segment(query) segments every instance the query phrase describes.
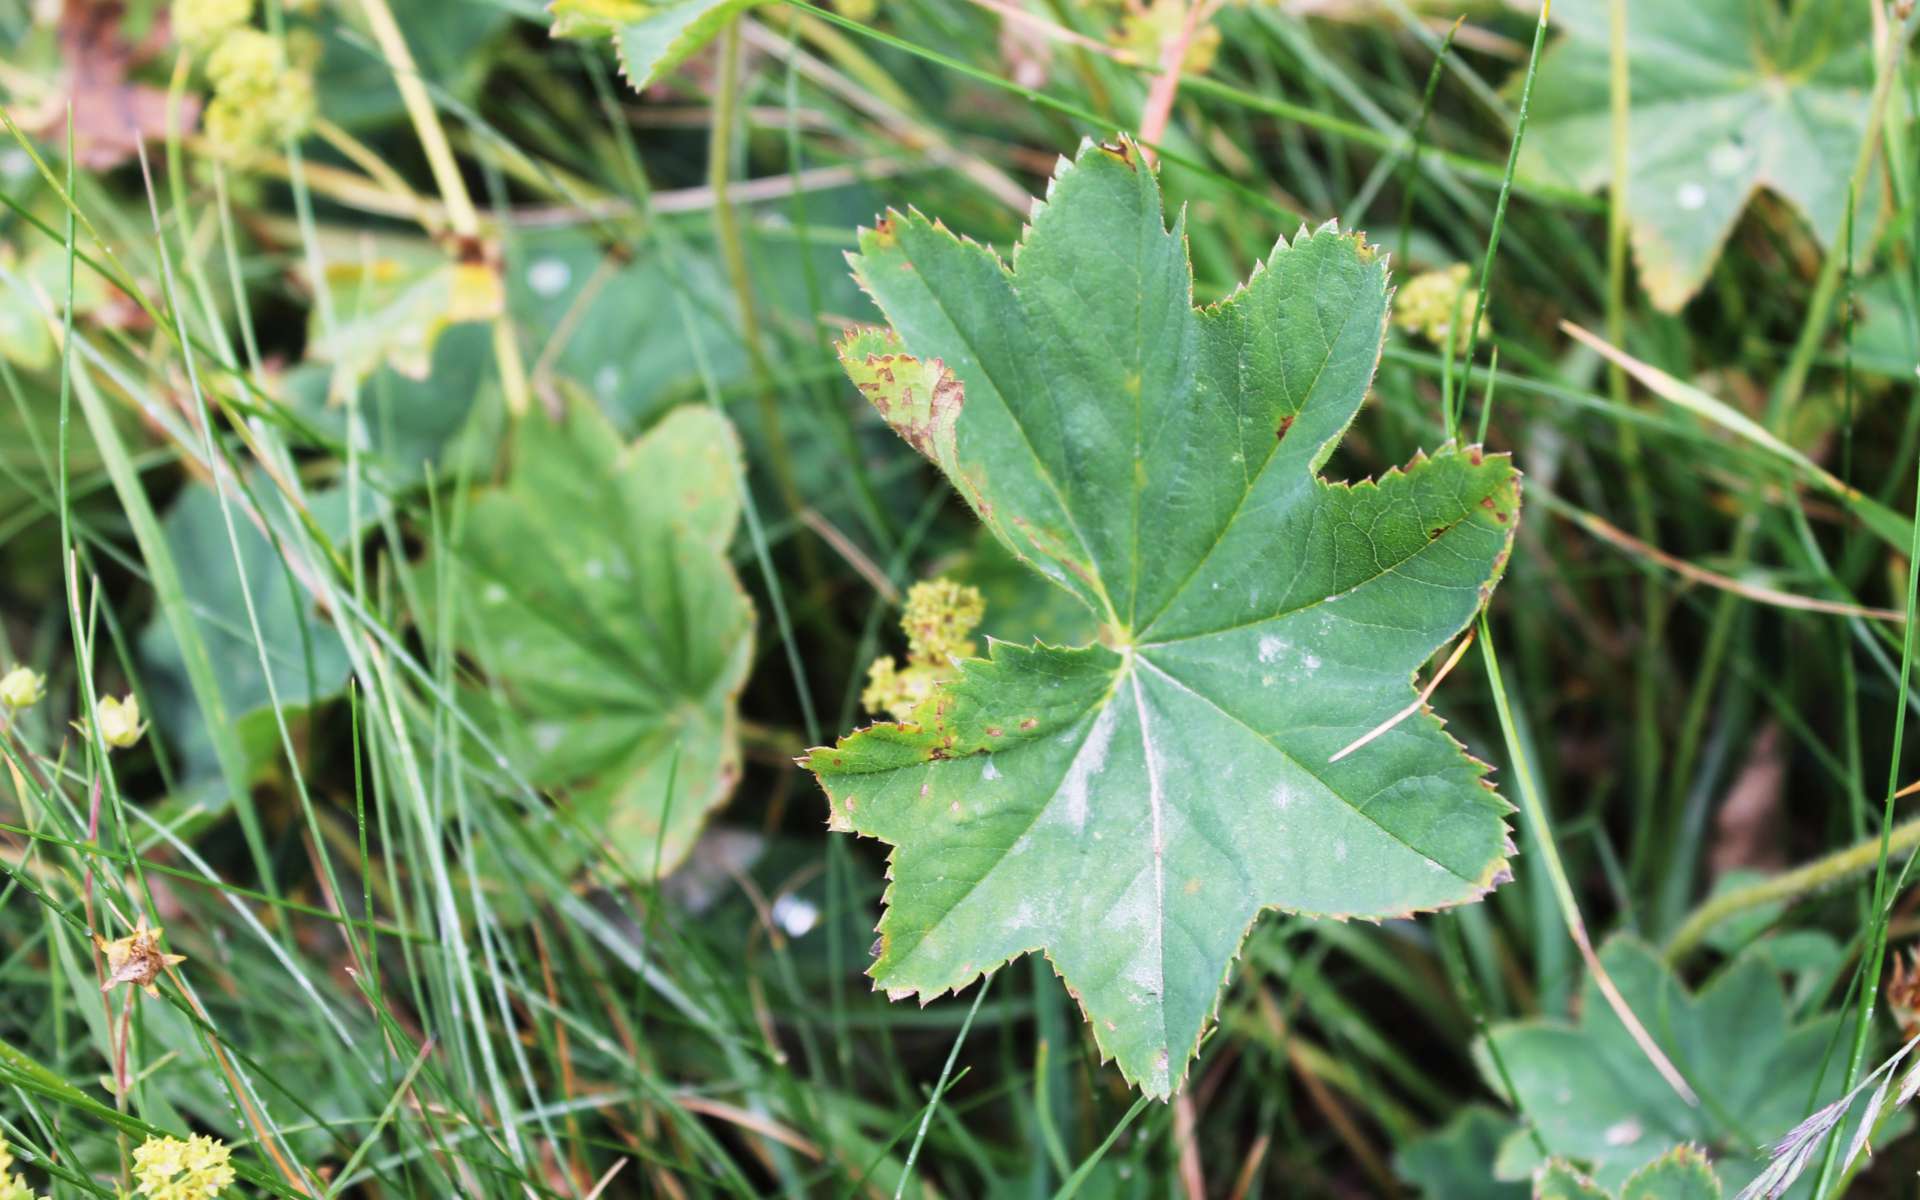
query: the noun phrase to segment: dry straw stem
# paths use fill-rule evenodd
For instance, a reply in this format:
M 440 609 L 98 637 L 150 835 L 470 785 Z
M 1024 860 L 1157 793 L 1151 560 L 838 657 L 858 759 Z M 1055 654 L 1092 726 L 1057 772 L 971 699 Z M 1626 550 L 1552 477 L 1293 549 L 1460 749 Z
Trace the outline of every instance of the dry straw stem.
M 946 133 L 838 69 L 753 22 L 741 22 L 744 40 L 749 47 L 787 62 L 797 73 L 867 116 L 902 147 L 932 163 L 956 171 L 1018 215 L 1025 216 L 1033 203 L 1029 190 L 996 165 L 953 145 Z M 854 46 L 824 23 L 803 13 L 784 13 L 778 9 L 768 10 L 768 18 L 792 20 L 808 40 L 830 57 L 838 57 L 850 71 L 870 65 Z
M 1330 757 L 1329 762 L 1338 761 L 1384 734 L 1425 706 L 1440 683 L 1455 667 L 1475 638 L 1476 630 L 1471 628 L 1413 702 Z
M 1000 16 L 1006 20 L 1035 30 L 1051 40 L 1074 46 L 1102 55 L 1122 64 L 1132 66 L 1140 65 L 1138 56 L 1129 50 L 1109 45 L 1102 41 L 1074 31 L 1004 0 L 971 0 L 975 5 Z
M 1863 494 L 1849 486 L 1746 415 L 1694 387 L 1612 345 L 1574 322 L 1561 320 L 1561 330 L 1622 369 L 1662 399 L 1695 413 L 1794 466 L 1831 494 L 1847 502 L 1863 500 Z
M 444 202 L 449 231 L 462 242 L 477 248 L 481 233 L 479 218 L 444 131 L 409 48 L 386 0 L 362 0 L 361 6 L 374 39 L 383 53 Z M 510 320 L 504 312 L 493 320 L 493 343 L 508 411 L 518 419 L 529 408 L 531 389 Z M 497 271 L 497 261 L 489 265 Z
M 1730 592 L 1758 603 L 1794 610 L 1904 623 L 1906 615 L 1899 610 L 1864 606 L 1803 596 L 1741 581 L 1696 565 L 1639 539 L 1592 513 L 1548 500 L 1549 505 L 1562 516 L 1598 538 L 1632 555 L 1650 560 L 1690 581 Z
M 1159 72 L 1149 89 L 1138 131 L 1143 153 L 1151 162 L 1154 155 L 1153 147 L 1162 140 L 1180 82 L 1183 64 L 1194 35 L 1199 26 L 1211 13 L 1214 0 L 1190 0 L 1179 33 L 1163 42 L 1159 57 Z
M 1683 1101 L 1697 1107 L 1698 1097 L 1623 998 L 1595 951 L 1554 841 L 1547 814 L 1515 724 L 1484 611 L 1479 622 L 1480 640 L 1490 685 L 1521 802 L 1521 808 L 1533 830 L 1564 923 L 1596 986 L 1650 1063 Z

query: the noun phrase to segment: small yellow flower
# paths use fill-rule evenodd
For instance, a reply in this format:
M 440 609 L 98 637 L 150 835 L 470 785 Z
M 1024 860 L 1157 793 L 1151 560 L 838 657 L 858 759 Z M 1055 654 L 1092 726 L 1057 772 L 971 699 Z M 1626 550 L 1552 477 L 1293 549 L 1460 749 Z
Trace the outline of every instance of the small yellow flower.
M 316 106 L 313 78 L 309 71 L 289 70 L 279 79 L 275 88 L 264 104 L 265 119 L 273 142 L 299 138 L 312 124 Z
M 909 721 L 914 709 L 957 673 L 954 660 L 974 656 L 976 645 L 968 636 L 984 617 L 985 601 L 977 588 L 942 578 L 915 583 L 907 594 L 901 626 L 910 643 L 906 666 L 898 666 L 893 656 L 882 656 L 870 666 L 861 704 L 871 713 L 884 713 L 898 721 Z
M 1479 291 L 1468 283 L 1471 268 L 1463 262 L 1450 267 L 1417 275 L 1398 289 L 1393 302 L 1393 322 L 1402 328 L 1419 334 L 1437 347 L 1445 349 L 1451 339 L 1455 352 L 1464 352 L 1467 339 L 1463 333 L 1456 333 L 1453 323 L 1457 308 L 1462 330 L 1469 327 L 1479 301 Z M 1478 338 L 1491 336 L 1487 318 L 1482 314 Z
M 93 945 L 107 960 L 107 977 L 101 991 L 108 991 L 117 986 L 130 983 L 157 997 L 156 979 L 165 969 L 186 961 L 184 956 L 164 953 L 160 948 L 161 928 L 148 928 L 144 914 L 133 933 L 125 937 L 109 941 L 97 934 L 93 934 Z
M 1118 41 L 1121 47 L 1133 53 L 1138 61 L 1152 65 L 1159 64 L 1161 48 L 1180 36 L 1188 16 L 1188 6 L 1181 0 L 1148 0 L 1144 3 L 1129 4 L 1120 21 Z M 1211 68 L 1222 40 L 1221 32 L 1210 21 L 1195 27 L 1180 65 L 1185 73 L 1204 74 Z
M 913 710 L 955 672 L 950 665 L 937 666 L 911 662 L 904 668 L 897 667 L 893 656 L 880 656 L 869 668 L 868 683 L 861 696 L 862 705 L 868 712 L 885 714 L 897 721 L 910 721 Z
M 39 702 L 44 697 L 46 680 L 44 676 L 25 666 L 17 666 L 0 678 L 0 706 L 17 711 L 28 708 Z
M 10 1173 L 15 1159 L 4 1139 L 0 1139 L 0 1200 L 37 1200 L 35 1194 L 27 1184 L 23 1175 Z
M 147 1139 L 134 1153 L 134 1174 L 137 1192 L 154 1200 L 211 1200 L 234 1182 L 235 1172 L 229 1162 L 231 1151 L 225 1144 L 206 1136 L 196 1135 L 184 1141 L 169 1137 Z
M 314 86 L 310 68 L 293 65 L 282 42 L 271 34 L 252 28 L 240 28 L 228 33 L 208 56 L 205 71 L 215 93 L 201 120 L 210 148 L 223 158 L 246 160 L 265 147 L 302 135 L 311 123 L 315 110 Z
M 110 696 L 99 699 L 96 709 L 98 729 L 102 739 L 110 749 L 129 749 L 141 739 L 146 727 L 142 722 L 137 696 L 129 693 L 124 700 Z M 91 735 L 88 726 L 84 721 L 74 721 L 74 728 L 84 735 Z
M 914 584 L 907 594 L 901 625 L 909 640 L 910 659 L 945 665 L 952 658 L 973 656 L 976 646 L 967 637 L 984 616 L 984 600 L 978 589 L 943 577 Z
M 210 45 L 230 31 L 247 24 L 252 18 L 253 0 L 175 0 L 171 9 L 172 31 L 177 41 L 184 46 L 196 49 Z
M 287 71 L 287 63 L 283 47 L 279 39 L 264 31 L 251 28 L 233 29 L 223 37 L 207 58 L 205 71 L 217 94 L 232 98 L 266 98 L 274 91 Z

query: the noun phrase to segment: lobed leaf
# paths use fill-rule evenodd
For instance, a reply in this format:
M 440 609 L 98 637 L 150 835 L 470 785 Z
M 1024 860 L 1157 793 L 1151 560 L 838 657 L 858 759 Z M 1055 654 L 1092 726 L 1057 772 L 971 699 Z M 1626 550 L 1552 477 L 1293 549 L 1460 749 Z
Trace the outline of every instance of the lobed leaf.
M 1682 1101 L 1652 1067 L 1590 978 L 1582 991 L 1579 1024 L 1550 1020 L 1515 1021 L 1492 1028 L 1486 1037 L 1497 1047 L 1515 1093 L 1511 1098 L 1552 1154 L 1590 1164 L 1596 1181 L 1611 1191 L 1626 1188 L 1644 1165 L 1688 1143 L 1732 1148 L 1717 1161 L 1718 1176 L 1729 1186 L 1744 1186 L 1764 1169 L 1760 1140 L 1794 1127 L 1805 1118 L 1810 1095 L 1823 1104 L 1839 1096 L 1841 1080 L 1825 1059 L 1840 1013 L 1827 1013 L 1802 1023 L 1792 1022 L 1787 997 L 1764 949 L 1756 947 L 1734 961 L 1697 993 L 1689 993 L 1650 947 L 1630 937 L 1614 937 L 1601 950 L 1601 960 L 1624 998 L 1702 1099 L 1697 1108 Z M 1489 1082 L 1501 1077 L 1489 1067 L 1483 1045 L 1476 1049 Z
M 1851 176 L 1866 130 L 1873 70 L 1865 20 L 1846 3 L 1797 3 L 1785 19 L 1766 19 L 1751 0 L 1625 0 L 1630 96 L 1627 208 L 1633 248 L 1643 283 L 1658 308 L 1675 312 L 1700 288 L 1741 212 L 1758 189 L 1768 188 L 1792 204 L 1824 246 L 1841 237 Z M 1597 187 L 1610 177 L 1609 0 L 1557 0 L 1551 17 L 1564 36 L 1540 62 L 1522 167 L 1541 176 L 1557 174 L 1583 188 Z M 1864 234 L 1872 229 L 1869 187 L 1862 194 L 1857 226 Z
M 741 769 L 736 698 L 750 663 L 754 614 L 726 555 L 738 518 L 739 441 L 724 417 L 702 406 L 677 408 L 637 442 L 625 445 L 590 402 L 575 399 L 562 422 L 531 416 L 520 428 L 512 477 L 474 499 L 450 562 L 452 630 L 504 689 L 509 730 L 535 785 L 564 791 L 586 824 L 603 829 L 610 848 L 640 874 L 667 874 L 685 858 L 709 813 L 729 795 Z
M 803 759 L 827 790 L 832 826 L 894 845 L 874 980 L 893 996 L 935 997 L 1027 951 L 1044 950 L 1080 1002 L 1099 1046 L 1137 1086 L 1166 1097 L 1184 1077 L 1248 928 L 1265 907 L 1338 917 L 1397 917 L 1480 898 L 1507 874 L 1506 807 L 1433 715 L 1423 711 L 1336 763 L 1333 754 L 1410 704 L 1412 673 L 1476 614 L 1506 563 L 1519 506 L 1518 477 L 1505 458 L 1449 447 L 1375 483 L 1332 485 L 1316 475 L 1362 402 L 1381 348 L 1388 298 L 1386 263 L 1358 237 L 1326 227 L 1282 243 L 1245 286 L 1220 305 L 1195 310 L 1181 220 L 1166 228 L 1157 183 L 1133 146 L 1087 146 L 1057 176 L 1010 265 L 917 214 L 892 213 L 862 235 L 851 265 L 892 329 L 854 332 L 841 349 L 851 376 L 887 420 L 948 476 L 994 535 L 1020 560 L 1080 600 L 1103 628 L 1098 642 L 1077 648 L 996 643 L 907 723 L 873 725 Z
M 664 3 L 648 3 L 641 0 L 557 0 L 550 6 L 552 37 L 613 39 L 622 73 L 636 91 L 643 90 L 706 45 L 735 15 L 764 0 L 670 0 Z

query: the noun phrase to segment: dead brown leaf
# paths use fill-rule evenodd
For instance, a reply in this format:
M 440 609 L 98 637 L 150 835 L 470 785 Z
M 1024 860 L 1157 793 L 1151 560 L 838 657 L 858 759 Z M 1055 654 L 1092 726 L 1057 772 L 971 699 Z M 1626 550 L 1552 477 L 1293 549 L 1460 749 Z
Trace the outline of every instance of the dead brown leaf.
M 133 158 L 141 142 L 165 139 L 167 118 L 167 93 L 163 88 L 131 80 L 131 72 L 163 53 L 169 41 L 165 15 L 158 15 L 138 45 L 130 42 L 123 32 L 124 5 L 117 0 L 63 0 L 58 35 L 64 74 L 50 97 L 21 124 L 39 137 L 61 145 L 66 140 L 67 108 L 71 105 L 75 162 L 78 167 L 94 170 L 113 168 Z M 200 107 L 199 97 L 186 93 L 180 99 L 179 124 L 183 135 L 196 128 Z
M 1783 821 L 1782 803 L 1786 771 L 1786 760 L 1779 726 L 1769 723 L 1763 726 L 1717 813 L 1714 838 L 1708 853 L 1709 869 L 1714 878 L 1737 868 L 1771 872 L 1786 866 L 1782 845 Z

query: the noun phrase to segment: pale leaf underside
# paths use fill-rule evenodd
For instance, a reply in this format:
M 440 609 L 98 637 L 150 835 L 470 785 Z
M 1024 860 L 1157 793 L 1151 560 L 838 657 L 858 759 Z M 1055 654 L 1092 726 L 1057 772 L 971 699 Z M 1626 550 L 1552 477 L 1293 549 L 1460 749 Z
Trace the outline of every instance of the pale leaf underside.
M 1757 189 L 1766 188 L 1789 200 L 1823 244 L 1833 245 L 1844 231 L 1848 184 L 1864 137 L 1873 73 L 1865 16 L 1850 3 L 1793 4 L 1793 14 L 1771 30 L 1754 0 L 1626 0 L 1630 99 L 1627 206 L 1632 241 L 1643 284 L 1659 308 L 1676 311 L 1700 288 L 1740 214 Z M 1609 177 L 1611 124 L 1609 0 L 1557 0 L 1551 15 L 1564 36 L 1540 63 L 1523 153 L 1533 174 L 1559 173 L 1582 187 L 1596 187 Z M 1872 225 L 1872 188 L 1863 193 L 1855 224 L 1864 236 Z

